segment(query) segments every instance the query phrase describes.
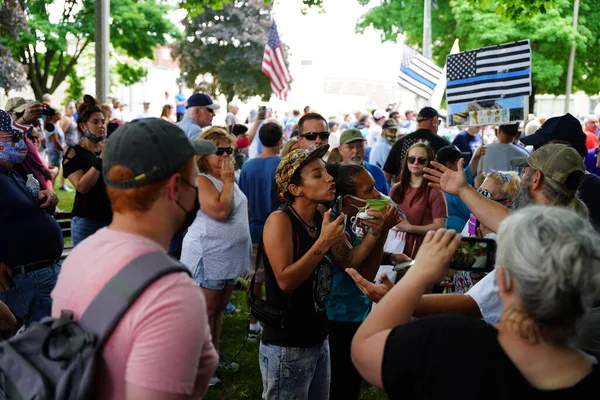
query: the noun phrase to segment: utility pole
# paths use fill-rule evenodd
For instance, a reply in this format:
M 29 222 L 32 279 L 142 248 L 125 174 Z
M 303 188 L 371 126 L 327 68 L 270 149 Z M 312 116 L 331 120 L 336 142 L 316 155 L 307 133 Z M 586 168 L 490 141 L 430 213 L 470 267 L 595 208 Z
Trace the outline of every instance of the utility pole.
M 572 85 L 576 46 L 576 42 L 573 42 L 570 52 L 569 59 L 567 75 L 567 79 L 564 110 L 565 114 L 569 112 L 570 101 L 570 97 L 572 89 Z M 576 32 L 578 25 L 579 0 L 574 0 L 573 19 L 573 28 Z
M 106 103 L 108 94 L 109 82 L 109 51 L 110 35 L 109 28 L 110 6 L 110 0 L 96 0 L 95 6 L 96 16 L 95 45 L 96 98 L 97 102 L 101 104 Z
M 424 6 L 423 29 L 423 56 L 428 59 L 432 60 L 432 41 L 431 18 L 431 0 L 424 0 Z

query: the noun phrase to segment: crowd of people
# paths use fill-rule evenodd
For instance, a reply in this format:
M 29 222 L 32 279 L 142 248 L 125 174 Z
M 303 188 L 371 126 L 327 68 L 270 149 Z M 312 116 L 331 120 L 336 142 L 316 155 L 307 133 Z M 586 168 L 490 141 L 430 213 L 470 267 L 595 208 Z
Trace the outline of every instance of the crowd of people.
M 96 384 L 99 398 L 122 399 L 202 398 L 210 386 L 218 384 L 221 371 L 238 371 L 241 367 L 220 351 L 224 314 L 238 280 L 248 281 L 248 341 L 260 340 L 257 357 L 264 399 L 358 399 L 364 383 L 382 388 L 390 398 L 481 398 L 492 393 L 549 398 L 588 398 L 598 388 L 600 345 L 600 188 L 597 120 L 590 116 L 582 123 L 571 114 L 492 127 L 466 127 L 451 139 L 440 136 L 444 117 L 432 107 L 402 114 L 395 109 L 347 114 L 342 120 L 327 118 L 307 107 L 278 120 L 269 107 L 259 107 L 241 124 L 237 105 L 230 104 L 224 126 L 212 124 L 220 105 L 204 92 L 184 97 L 180 88 L 174 104 L 164 105 L 161 117 L 152 118 L 148 102 L 138 118 L 126 122 L 119 104 L 105 107 L 89 95 L 63 109 L 52 106 L 50 97 L 39 103 L 11 97 L 0 114 L 0 331 L 5 339 L 45 317 L 70 310 L 77 321 L 107 282 L 135 258 L 154 251 L 167 252 L 191 272 L 165 275 L 145 290 L 125 314 L 104 346 Z M 493 272 L 449 270 L 463 236 L 491 239 L 498 243 Z M 60 205 L 54 189 L 56 179 L 61 190 L 75 190 L 71 227 L 73 248 L 63 261 L 63 233 L 53 216 Z M 469 380 L 466 390 L 448 391 L 448 370 Z M 491 131 L 495 137 L 493 144 L 485 136 Z

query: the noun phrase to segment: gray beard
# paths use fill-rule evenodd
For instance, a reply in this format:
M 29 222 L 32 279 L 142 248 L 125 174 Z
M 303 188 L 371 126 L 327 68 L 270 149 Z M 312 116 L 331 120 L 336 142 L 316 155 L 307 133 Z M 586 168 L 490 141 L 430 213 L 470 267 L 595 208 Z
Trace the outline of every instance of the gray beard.
M 533 177 L 529 174 L 522 179 L 521 184 L 517 192 L 513 198 L 512 203 L 510 209 L 514 211 L 532 204 L 536 204 L 534 200 L 530 193 L 530 185 Z
M 363 158 L 359 156 L 354 156 L 356 157 L 350 157 L 350 158 L 348 162 L 349 165 L 362 165 L 363 162 Z

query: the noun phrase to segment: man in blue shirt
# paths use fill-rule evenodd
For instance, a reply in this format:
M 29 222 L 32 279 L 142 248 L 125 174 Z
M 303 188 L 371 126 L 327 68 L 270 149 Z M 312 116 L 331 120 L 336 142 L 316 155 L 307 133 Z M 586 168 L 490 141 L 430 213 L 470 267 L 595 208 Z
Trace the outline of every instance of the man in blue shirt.
M 377 166 L 364 161 L 365 149 L 365 143 L 366 139 L 362 136 L 361 131 L 357 129 L 346 129 L 341 135 L 339 149 L 343 159 L 342 164 L 352 164 L 364 166 L 372 176 L 375 181 L 375 188 L 382 194 L 388 195 L 389 191 L 389 187 L 384 174 L 381 168 Z
M 274 187 L 275 173 L 281 158 L 278 154 L 282 145 L 282 128 L 279 124 L 272 122 L 266 122 L 259 130 L 259 139 L 262 144 L 263 152 L 256 157 L 245 162 L 242 167 L 239 182 L 239 186 L 247 198 L 250 211 L 250 230 L 253 246 L 249 275 L 250 279 L 255 272 L 257 252 L 266 220 L 269 214 L 277 208 L 279 204 Z M 265 278 L 264 265 L 261 261 L 256 272 L 255 286 L 253 290 L 257 296 L 262 297 L 262 288 Z M 248 339 L 257 340 L 261 332 L 261 326 L 251 313 Z
M 27 128 L 13 122 L 9 114 L 0 109 L 0 240 L 2 250 L 0 254 L 0 300 L 8 306 L 14 314 L 27 325 L 51 314 L 52 304 L 50 294 L 54 287 L 60 268 L 59 260 L 63 249 L 63 239 L 60 227 L 52 216 L 59 199 L 53 191 L 36 188 L 32 180 L 28 185 L 23 178 L 13 170 L 13 166 L 20 163 L 26 157 L 27 149 L 24 140 Z
M 177 122 L 180 122 L 184 117 L 185 112 L 186 108 L 186 98 L 184 94 L 183 93 L 183 86 L 179 84 L 179 90 L 178 94 L 175 95 L 176 107 Z
M 185 108 L 186 108 L 184 118 L 179 122 L 177 124 L 186 134 L 191 141 L 201 134 L 203 129 L 212 125 L 212 121 L 216 111 L 220 108 L 220 104 L 214 103 L 209 95 L 202 93 L 194 93 L 187 101 Z
M 464 130 L 460 131 L 453 140 L 452 145 L 456 146 L 462 153 L 465 153 L 464 157 L 465 165 L 469 164 L 473 154 L 481 144 L 481 137 L 478 133 L 480 129 L 479 127 L 469 127 Z
M 396 120 L 390 118 L 383 123 L 381 136 L 372 148 L 369 158 L 369 162 L 381 168 L 384 166 L 392 146 L 397 141 L 398 127 Z

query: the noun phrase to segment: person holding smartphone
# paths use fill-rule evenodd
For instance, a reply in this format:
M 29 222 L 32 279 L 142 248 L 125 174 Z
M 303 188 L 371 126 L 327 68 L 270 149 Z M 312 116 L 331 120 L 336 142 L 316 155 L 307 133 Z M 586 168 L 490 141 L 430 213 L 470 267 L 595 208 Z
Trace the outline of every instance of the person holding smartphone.
M 600 290 L 600 239 L 587 219 L 563 207 L 531 206 L 510 215 L 500 224 L 495 274 L 496 286 L 503 310 L 500 320 L 495 326 L 470 317 L 454 315 L 441 315 L 413 321 L 412 317 L 427 287 L 447 275 L 449 263 L 461 242 L 461 236 L 452 230 L 441 229 L 427 234 L 413 266 L 406 275 L 375 308 L 360 327 L 352 342 L 352 357 L 357 369 L 367 381 L 385 390 L 389 398 L 434 399 L 440 398 L 467 400 L 489 397 L 502 398 L 519 395 L 525 398 L 547 399 L 567 399 L 588 398 L 597 391 L 600 369 L 596 360 L 573 345 L 579 323 L 591 308 Z M 469 377 L 469 388 L 463 391 L 449 391 L 450 371 L 452 376 Z M 449 343 L 461 346 L 461 356 L 453 358 L 452 365 L 440 362 L 439 355 L 447 353 Z

